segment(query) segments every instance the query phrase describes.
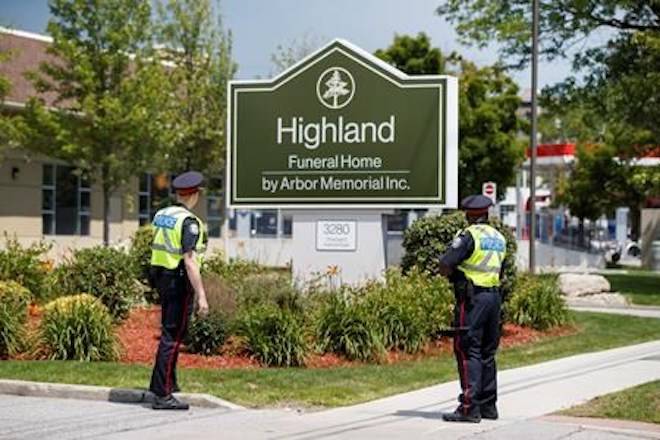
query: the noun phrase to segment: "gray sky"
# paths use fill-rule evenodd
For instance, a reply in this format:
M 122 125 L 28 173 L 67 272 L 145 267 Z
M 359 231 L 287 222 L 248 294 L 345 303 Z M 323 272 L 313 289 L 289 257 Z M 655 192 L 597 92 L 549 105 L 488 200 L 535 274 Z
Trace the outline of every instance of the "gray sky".
M 456 34 L 452 26 L 433 13 L 440 0 L 223 0 L 221 4 L 225 26 L 232 30 L 234 37 L 234 57 L 239 65 L 238 78 L 245 79 L 268 76 L 274 69 L 269 58 L 279 44 L 287 45 L 292 41 L 308 35 L 310 39 L 321 41 L 338 37 L 346 39 L 371 52 L 390 45 L 395 34 L 416 34 L 422 31 L 430 36 L 433 44 L 445 51 L 457 50 L 467 58 L 482 66 L 497 61 L 496 47 L 480 50 L 460 46 L 456 41 Z M 0 0 L 0 24 L 31 32 L 44 33 L 49 13 L 46 0 Z M 558 82 L 570 73 L 570 61 L 540 64 L 539 83 L 541 87 Z M 510 73 L 523 90 L 531 84 L 529 70 Z

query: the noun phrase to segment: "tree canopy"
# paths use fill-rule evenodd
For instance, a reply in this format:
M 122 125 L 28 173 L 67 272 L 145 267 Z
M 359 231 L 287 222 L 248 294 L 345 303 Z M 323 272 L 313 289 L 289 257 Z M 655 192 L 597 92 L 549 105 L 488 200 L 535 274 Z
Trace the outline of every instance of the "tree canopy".
M 656 0 L 539 0 L 539 22 L 540 54 L 550 59 L 564 57 L 572 50 L 577 50 L 589 36 L 599 30 L 604 29 L 617 33 L 629 31 L 660 32 L 660 3 Z M 495 41 L 500 45 L 502 57 L 508 64 L 518 67 L 523 67 L 529 59 L 531 52 L 531 0 L 445 0 L 437 9 L 437 13 L 454 23 L 461 42 L 484 48 Z
M 54 40 L 47 50 L 58 61 L 44 62 L 32 78 L 38 91 L 54 93 L 56 109 L 48 108 L 42 99 L 33 98 L 26 107 L 25 120 L 28 130 L 22 137 L 25 146 L 73 164 L 102 186 L 104 203 L 104 243 L 109 240 L 109 203 L 112 193 L 140 171 L 147 168 L 160 144 L 159 139 L 162 132 L 159 92 L 164 82 L 160 66 L 149 51 L 151 44 L 151 8 L 149 0 L 105 0 L 101 2 L 89 2 L 81 0 L 52 0 L 50 4 L 51 18 L 48 25 L 48 32 Z
M 432 46 L 429 37 L 422 33 L 415 37 L 403 35 L 395 37 L 394 42 L 388 48 L 376 51 L 376 56 L 409 74 L 444 74 L 457 75 L 459 79 L 459 197 L 481 192 L 482 182 L 493 181 L 503 188 L 514 183 L 516 166 L 523 160 L 523 149 L 516 139 L 521 123 L 516 114 L 520 102 L 517 85 L 497 66 L 480 67 L 454 53 L 444 55 L 441 50 Z
M 163 169 L 175 173 L 193 169 L 198 170 L 209 176 L 222 175 L 225 155 L 227 84 L 236 71 L 236 66 L 231 57 L 231 35 L 224 32 L 219 14 L 215 20 L 211 0 L 169 0 L 159 6 L 160 19 L 157 32 L 161 59 L 168 64 L 168 80 L 164 86 L 167 92 L 163 100 L 167 115 L 168 124 Z

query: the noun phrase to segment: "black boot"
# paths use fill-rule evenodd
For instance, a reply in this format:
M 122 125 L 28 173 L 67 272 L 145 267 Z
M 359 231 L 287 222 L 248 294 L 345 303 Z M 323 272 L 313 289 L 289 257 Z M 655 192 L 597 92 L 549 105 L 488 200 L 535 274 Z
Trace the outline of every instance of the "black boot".
M 448 413 L 443 413 L 442 416 L 443 420 L 449 422 L 460 422 L 479 423 L 481 420 L 481 415 L 478 410 L 476 411 L 472 409 L 467 411 L 460 405 L 454 412 Z
M 189 406 L 187 403 L 180 401 L 172 395 L 168 395 L 170 396 L 160 397 L 156 396 L 154 401 L 151 407 L 156 410 L 188 410 Z
M 496 420 L 498 419 L 498 411 L 496 405 L 492 404 L 493 405 L 482 405 L 480 409 L 481 417 L 485 419 Z

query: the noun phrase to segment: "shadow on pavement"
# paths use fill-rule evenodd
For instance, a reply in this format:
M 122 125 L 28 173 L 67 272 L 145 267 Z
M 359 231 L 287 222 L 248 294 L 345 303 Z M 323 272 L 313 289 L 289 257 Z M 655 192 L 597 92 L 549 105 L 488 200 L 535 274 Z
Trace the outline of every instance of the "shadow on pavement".
M 400 410 L 392 414 L 396 416 L 409 417 L 416 417 L 429 419 L 440 420 L 442 419 L 442 415 L 440 411 L 428 412 L 424 411 L 404 410 Z
M 127 404 L 133 404 L 151 408 L 154 397 L 152 393 L 146 390 L 115 388 L 117 389 L 111 389 L 108 398 L 108 402 Z

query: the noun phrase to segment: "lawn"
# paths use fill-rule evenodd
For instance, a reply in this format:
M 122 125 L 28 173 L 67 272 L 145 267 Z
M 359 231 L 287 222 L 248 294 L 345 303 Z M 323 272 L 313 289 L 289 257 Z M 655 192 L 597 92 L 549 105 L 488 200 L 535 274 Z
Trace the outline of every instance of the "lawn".
M 626 274 L 607 274 L 603 275 L 610 281 L 612 291 L 616 291 L 624 294 L 633 304 L 642 305 L 655 305 L 660 306 L 660 273 L 645 271 L 631 271 Z
M 287 369 L 181 369 L 180 382 L 185 392 L 204 392 L 250 407 L 293 405 L 305 407 L 329 407 L 353 404 L 456 379 L 454 358 L 448 354 L 418 360 L 386 365 L 363 365 L 318 369 L 291 368 Z M 548 336 L 535 343 L 502 350 L 498 358 L 500 368 L 512 368 L 581 353 L 606 349 L 656 339 L 660 331 L 660 320 L 601 314 L 573 313 L 572 317 L 580 332 L 567 336 Z M 150 376 L 149 367 L 116 363 L 90 363 L 66 361 L 2 361 L 0 365 L 0 378 L 137 388 L 145 387 Z
M 655 381 L 619 392 L 613 393 L 598 397 L 586 403 L 561 412 L 560 414 L 572 416 L 585 417 L 594 417 L 620 419 L 654 423 L 660 423 L 660 381 Z

